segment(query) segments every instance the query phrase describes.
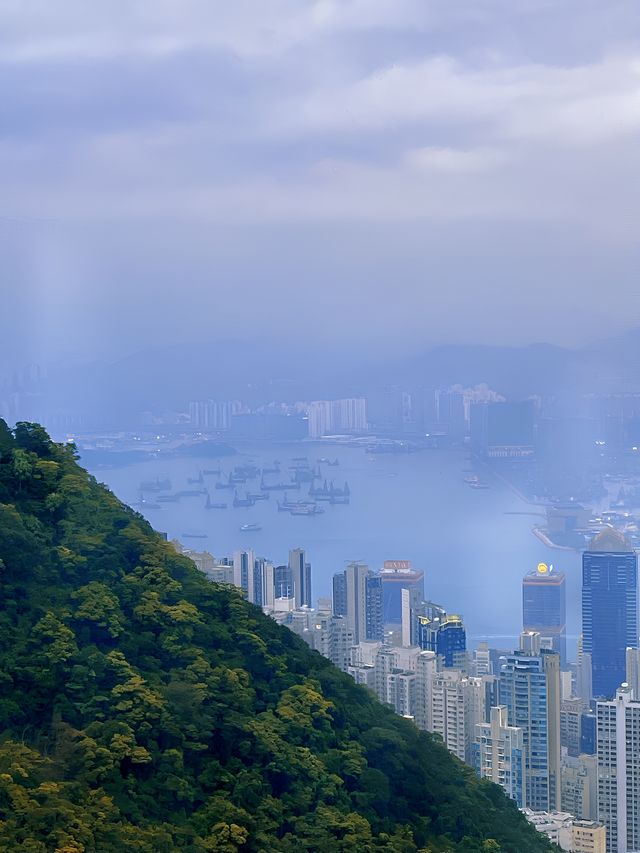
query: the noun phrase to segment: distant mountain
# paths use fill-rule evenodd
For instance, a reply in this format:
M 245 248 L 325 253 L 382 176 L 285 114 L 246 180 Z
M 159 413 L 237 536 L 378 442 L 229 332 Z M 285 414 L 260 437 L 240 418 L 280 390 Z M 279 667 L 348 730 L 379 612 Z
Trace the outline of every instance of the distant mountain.
M 540 853 L 556 849 L 529 824 L 501 788 L 479 779 L 437 740 L 379 703 L 374 696 L 228 587 L 214 585 L 129 509 L 77 465 L 71 447 L 53 444 L 40 426 L 22 425 L 12 434 L 0 420 L 0 850 L 97 853 L 185 851 L 189 853 L 305 853 L 375 853 Z

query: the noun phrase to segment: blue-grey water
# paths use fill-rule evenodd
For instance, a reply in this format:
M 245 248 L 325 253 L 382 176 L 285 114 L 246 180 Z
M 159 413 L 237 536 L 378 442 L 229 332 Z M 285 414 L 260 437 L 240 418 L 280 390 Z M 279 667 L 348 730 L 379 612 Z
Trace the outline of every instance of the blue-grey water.
M 323 504 L 326 513 L 309 518 L 276 511 L 280 492 L 250 508 L 232 508 L 233 492 L 215 489 L 216 476 L 205 477 L 213 501 L 229 502 L 227 510 L 206 510 L 204 496 L 182 498 L 179 503 L 165 503 L 161 509 L 141 509 L 154 527 L 196 550 L 207 550 L 216 556 L 230 555 L 236 549 L 249 547 L 277 564 L 287 561 L 289 547 L 305 547 L 313 567 L 314 598 L 330 595 L 332 575 L 349 561 L 360 560 L 378 569 L 386 559 L 407 559 L 425 572 L 425 595 L 464 617 L 471 642 L 487 639 L 497 647 L 510 647 L 521 629 L 521 578 L 542 560 L 567 573 L 568 634 L 579 633 L 580 595 L 579 554 L 546 548 L 531 532 L 538 507 L 528 505 L 503 482 L 482 471 L 491 489 L 471 489 L 463 480 L 470 466 L 463 451 L 430 450 L 409 455 L 367 455 L 360 447 L 289 446 L 244 448 L 240 454 L 220 460 L 192 458 L 162 459 L 93 473 L 127 503 L 137 502 L 139 482 L 166 475 L 172 480 L 172 491 L 197 488 L 186 481 L 203 469 L 221 468 L 228 473 L 235 466 L 253 461 L 259 466 L 271 466 L 275 457 L 281 462 L 282 474 L 268 477 L 269 482 L 289 478 L 292 459 L 306 453 L 315 467 L 317 457 L 339 458 L 339 467 L 322 466 L 323 474 L 340 485 L 347 479 L 351 490 L 351 502 L 348 506 Z M 240 532 L 240 525 L 253 522 L 263 526 L 260 532 Z M 181 539 L 185 532 L 207 533 L 207 539 Z M 253 480 L 238 490 L 259 491 L 259 481 Z M 305 487 L 289 494 L 290 499 L 307 496 Z M 149 501 L 157 499 L 153 493 L 146 494 Z

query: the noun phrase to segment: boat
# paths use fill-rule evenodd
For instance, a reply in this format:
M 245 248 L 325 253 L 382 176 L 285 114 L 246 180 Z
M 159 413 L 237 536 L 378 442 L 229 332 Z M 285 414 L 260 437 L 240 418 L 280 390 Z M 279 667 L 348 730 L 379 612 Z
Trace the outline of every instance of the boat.
M 232 475 L 229 475 L 227 481 L 219 481 L 215 483 L 215 489 L 231 489 L 235 487 L 235 484 L 232 478 Z
M 245 465 L 237 466 L 234 469 L 234 477 L 242 477 L 244 480 L 257 478 L 260 474 L 260 469 L 253 464 L 249 464 Z
M 270 499 L 270 492 L 260 492 L 258 493 L 247 493 L 247 496 L 255 501 L 266 500 Z
M 327 464 L 332 467 L 336 467 L 339 466 L 339 460 L 336 458 L 331 461 L 328 461 Z
M 190 532 L 192 533 L 186 532 L 188 533 L 182 533 L 182 538 L 199 539 L 205 539 L 209 537 L 206 533 L 194 532 Z
M 255 505 L 255 500 L 247 493 L 245 498 L 240 498 L 236 492 L 234 495 L 233 506 L 237 508 L 238 507 L 251 507 Z
M 228 506 L 226 502 L 212 502 L 208 493 L 207 494 L 207 499 L 205 505 L 205 509 L 209 510 L 210 509 L 226 509 Z
M 289 511 L 292 516 L 311 516 L 324 513 L 324 509 L 315 505 L 302 505 L 294 508 Z
M 175 494 L 170 494 L 168 495 L 160 495 L 157 497 L 157 501 L 162 503 L 177 502 L 179 501 L 179 495 Z
M 343 488 L 335 487 L 333 480 L 329 484 L 326 479 L 321 487 L 316 487 L 312 486 L 309 491 L 309 495 L 319 501 L 326 501 L 335 503 L 340 502 L 345 503 L 349 503 L 350 497 L 350 488 L 346 480 Z
M 179 498 L 186 497 L 195 497 L 203 495 L 207 493 L 207 490 L 203 488 L 204 489 L 186 490 L 179 491 L 175 493 L 175 497 Z
M 169 491 L 172 487 L 171 481 L 167 477 L 161 478 L 157 476 L 155 480 L 146 481 L 142 481 L 139 486 L 139 491 Z
M 289 489 L 296 490 L 300 489 L 300 482 L 294 482 L 271 484 L 266 484 L 263 479 L 260 485 L 261 491 L 285 491 Z
M 239 528 L 241 532 L 256 532 L 262 530 L 262 528 L 259 524 L 253 523 L 247 523 L 249 524 L 244 524 Z
M 196 478 L 188 478 L 187 481 L 190 484 L 201 484 L 204 482 L 203 473 L 201 470 Z
M 270 474 L 276 474 L 280 473 L 280 464 L 279 460 L 274 460 L 273 467 L 266 467 L 262 469 L 262 476 Z
M 203 469 L 202 473 L 206 476 L 210 476 L 215 475 L 220 476 L 221 474 L 221 470 L 222 469 L 219 468 L 215 469 Z

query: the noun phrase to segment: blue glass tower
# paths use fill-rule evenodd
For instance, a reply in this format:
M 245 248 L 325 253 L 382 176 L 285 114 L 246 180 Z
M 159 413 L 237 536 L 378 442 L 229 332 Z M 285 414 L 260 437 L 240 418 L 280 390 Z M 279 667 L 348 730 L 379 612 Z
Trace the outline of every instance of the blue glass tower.
M 440 657 L 445 668 L 464 668 L 466 652 L 466 632 L 461 617 L 449 614 L 439 627 L 436 638 L 436 653 Z
M 623 535 L 608 527 L 593 539 L 588 550 L 583 554 L 582 569 L 582 613 L 583 651 L 591 656 L 592 666 L 592 687 L 594 696 L 612 698 L 618 688 L 626 679 L 625 651 L 627 647 L 638 648 L 637 584 L 637 557 L 632 547 Z

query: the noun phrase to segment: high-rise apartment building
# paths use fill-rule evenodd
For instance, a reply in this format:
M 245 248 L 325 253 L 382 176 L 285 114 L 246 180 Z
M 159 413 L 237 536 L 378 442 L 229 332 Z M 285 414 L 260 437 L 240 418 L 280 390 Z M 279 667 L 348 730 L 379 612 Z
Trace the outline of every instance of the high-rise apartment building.
M 356 644 L 367 639 L 367 580 L 371 574 L 368 566 L 357 562 L 351 562 L 343 572 L 334 575 L 334 615 L 344 615 Z M 338 597 L 336 602 L 336 592 Z
M 640 700 L 640 649 L 634 648 L 627 648 L 625 656 L 626 672 L 625 680 L 631 689 L 634 699 Z
M 611 528 L 607 528 L 593 539 L 588 550 L 583 554 L 582 567 L 582 651 L 591 656 L 593 696 L 611 698 L 626 677 L 626 648 L 638 648 L 637 579 L 637 558 L 632 546 L 624 536 Z
M 616 690 L 615 698 L 609 701 L 598 701 L 596 707 L 597 725 L 598 801 L 598 820 L 606 826 L 606 853 L 633 853 L 640 850 L 640 701 L 634 700 L 630 686 L 624 684 Z
M 531 809 L 541 811 L 560 809 L 560 694 L 559 657 L 556 653 L 539 650 L 539 635 L 529 635 L 521 637 L 521 651 L 506 656 L 500 675 L 500 703 L 507 707 L 509 725 L 521 728 L 524 732 L 525 754 L 525 799 Z
M 509 797 L 515 800 L 519 808 L 526 806 L 525 775 L 525 746 L 523 729 L 508 724 L 508 709 L 504 706 L 497 706 L 490 709 L 490 721 L 475 724 L 475 741 L 472 745 L 472 763 L 479 776 L 489 779 L 503 788 Z
M 274 570 L 275 598 L 281 599 L 284 598 L 294 598 L 294 581 L 291 568 L 289 564 L 285 565 L 276 566 Z
M 564 573 L 554 571 L 552 566 L 539 562 L 537 569 L 524 575 L 522 586 L 523 608 L 523 631 L 537 632 L 543 637 L 551 639 L 552 647 L 560 656 L 561 667 L 566 663 L 566 585 Z
M 383 641 L 384 637 L 383 608 L 383 603 L 382 580 L 380 575 L 370 573 L 366 579 L 365 600 L 365 639 L 368 641 Z
M 297 548 L 289 550 L 289 561 L 288 565 L 291 573 L 296 608 L 312 606 L 311 573 L 311 565 L 306 560 L 304 549 Z

